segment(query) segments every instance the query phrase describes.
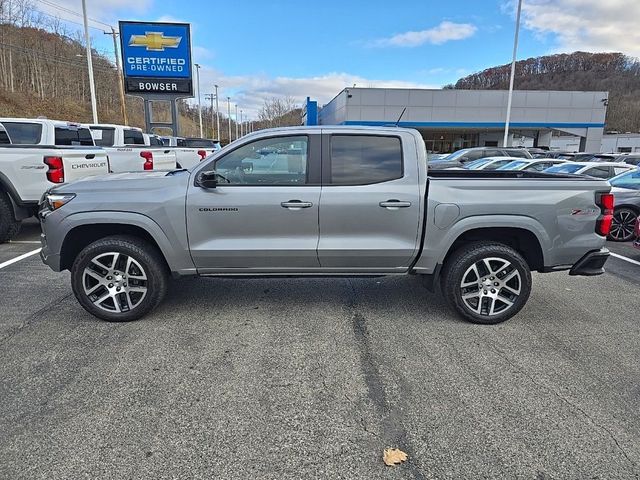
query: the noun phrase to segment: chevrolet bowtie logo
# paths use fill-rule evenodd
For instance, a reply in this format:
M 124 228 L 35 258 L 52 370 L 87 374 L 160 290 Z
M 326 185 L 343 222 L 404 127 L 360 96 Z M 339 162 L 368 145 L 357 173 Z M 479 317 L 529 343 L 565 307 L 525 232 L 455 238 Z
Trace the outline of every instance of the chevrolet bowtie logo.
M 164 51 L 165 48 L 177 48 L 181 41 L 181 37 L 168 36 L 164 36 L 164 33 L 160 32 L 147 32 L 143 35 L 131 35 L 129 46 L 133 46 L 146 47 L 146 51 Z

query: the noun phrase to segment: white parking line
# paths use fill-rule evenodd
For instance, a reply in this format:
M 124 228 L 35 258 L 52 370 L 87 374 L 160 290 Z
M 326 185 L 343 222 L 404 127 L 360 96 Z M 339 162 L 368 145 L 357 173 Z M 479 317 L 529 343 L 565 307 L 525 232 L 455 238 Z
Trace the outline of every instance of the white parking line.
M 9 243 L 16 244 L 39 244 L 42 242 L 38 241 L 9 241 Z
M 627 257 L 611 252 L 610 253 L 611 256 L 622 260 L 636 265 L 640 266 L 640 261 L 637 261 L 633 259 Z
M 39 253 L 41 250 L 41 248 L 38 248 L 38 249 L 28 252 L 12 259 L 4 262 L 0 264 L 0 269 L 1 269 L 18 262 L 24 259 Z

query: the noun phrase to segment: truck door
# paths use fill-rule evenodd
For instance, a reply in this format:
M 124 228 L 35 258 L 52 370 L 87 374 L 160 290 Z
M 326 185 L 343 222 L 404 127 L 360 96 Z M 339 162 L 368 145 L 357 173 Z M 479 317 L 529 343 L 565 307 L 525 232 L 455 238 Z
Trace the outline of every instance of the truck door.
M 323 268 L 338 271 L 402 271 L 408 267 L 416 254 L 420 239 L 421 197 L 420 179 L 426 177 L 426 171 L 419 175 L 415 140 L 409 134 L 404 134 L 407 141 L 403 142 L 400 134 L 392 132 L 388 135 L 380 135 L 328 133 L 323 134 L 323 183 L 319 214 L 320 236 L 318 250 L 319 261 Z
M 217 187 L 205 189 L 191 182 L 187 196 L 187 230 L 192 257 L 200 273 L 232 272 L 245 273 L 257 272 L 286 273 L 320 267 L 317 256 L 318 230 L 318 209 L 320 194 L 320 160 L 321 136 L 319 130 L 317 134 L 281 134 L 248 142 L 223 155 L 210 160 L 194 172 L 194 178 L 201 172 L 215 170 L 221 177 Z

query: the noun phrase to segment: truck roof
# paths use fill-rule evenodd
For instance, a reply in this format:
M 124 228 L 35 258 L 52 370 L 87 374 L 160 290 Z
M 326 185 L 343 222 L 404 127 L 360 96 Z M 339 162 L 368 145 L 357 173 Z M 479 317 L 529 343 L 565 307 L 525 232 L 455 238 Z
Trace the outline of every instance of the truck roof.
M 142 132 L 143 131 L 139 127 L 129 126 L 114 124 L 103 123 L 100 123 L 96 124 L 83 124 L 84 126 L 91 127 L 98 127 L 115 128 L 132 129 L 137 130 Z
M 22 118 L 4 117 L 0 119 L 0 123 L 7 122 L 29 123 L 46 124 L 53 125 L 54 127 L 79 126 L 84 126 L 82 123 L 50 119 L 45 119 L 35 118 L 37 119 L 29 118 Z

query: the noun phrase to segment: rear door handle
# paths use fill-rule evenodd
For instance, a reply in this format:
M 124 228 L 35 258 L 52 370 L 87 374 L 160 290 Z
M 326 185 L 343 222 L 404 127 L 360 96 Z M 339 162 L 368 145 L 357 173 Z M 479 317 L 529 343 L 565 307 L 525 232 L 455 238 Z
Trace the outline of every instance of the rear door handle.
M 291 210 L 296 210 L 304 208 L 309 208 L 313 206 L 313 202 L 305 202 L 298 200 L 291 200 L 287 202 L 281 202 L 281 206 L 284 208 L 293 209 Z
M 407 208 L 411 206 L 411 202 L 406 201 L 402 201 L 395 199 L 389 199 L 391 200 L 384 201 L 379 203 L 379 206 L 385 208 L 395 210 L 393 209 L 403 208 Z

